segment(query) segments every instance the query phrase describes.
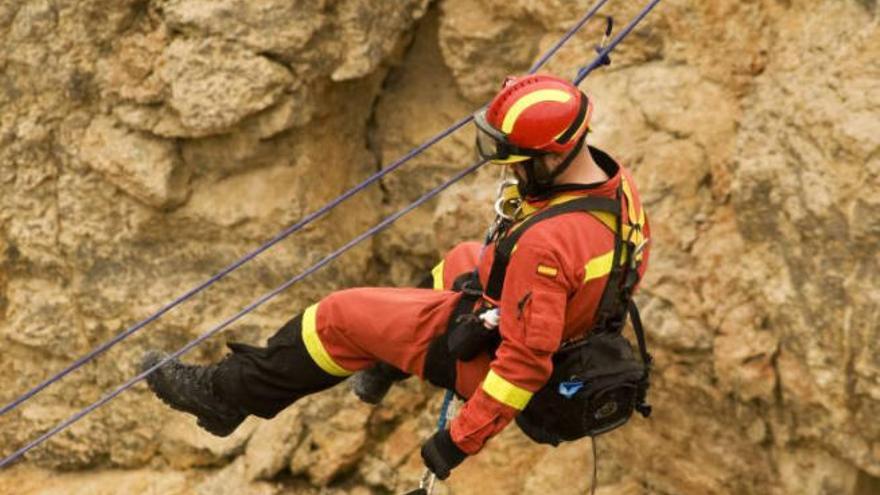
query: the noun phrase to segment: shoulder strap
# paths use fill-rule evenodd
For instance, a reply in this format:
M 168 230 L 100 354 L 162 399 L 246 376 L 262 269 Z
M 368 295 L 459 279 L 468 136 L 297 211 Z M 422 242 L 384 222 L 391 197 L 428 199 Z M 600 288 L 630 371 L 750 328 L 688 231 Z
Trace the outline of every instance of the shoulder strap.
M 544 220 L 563 214 L 574 212 L 603 212 L 611 214 L 620 219 L 621 207 L 619 200 L 601 197 L 583 197 L 552 206 L 533 215 L 526 220 L 516 229 L 496 243 L 495 255 L 488 279 L 485 294 L 490 298 L 497 301 L 501 299 L 505 277 L 511 254 L 516 244 L 522 236 L 530 227 Z
M 652 406 L 646 402 L 648 389 L 650 386 L 650 375 L 653 365 L 653 356 L 648 352 L 645 335 L 638 308 L 634 300 L 630 300 L 628 307 L 628 311 L 636 338 L 641 359 L 644 367 L 641 386 L 640 385 L 635 408 L 642 416 L 646 418 L 650 416 L 652 412 Z

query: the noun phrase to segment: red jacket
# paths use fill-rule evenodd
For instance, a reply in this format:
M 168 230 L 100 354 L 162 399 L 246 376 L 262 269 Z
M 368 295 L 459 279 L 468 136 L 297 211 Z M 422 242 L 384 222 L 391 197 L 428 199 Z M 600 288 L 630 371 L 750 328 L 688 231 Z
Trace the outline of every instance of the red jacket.
M 465 453 L 477 453 L 489 438 L 502 430 L 548 380 L 552 372 L 552 356 L 564 340 L 580 337 L 591 327 L 610 269 L 614 238 L 612 231 L 594 215 L 575 212 L 556 216 L 536 224 L 525 233 L 517 244 L 509 263 L 501 301 L 496 301 L 501 313 L 500 330 L 502 341 L 491 363 L 487 357 L 458 365 L 457 391 L 468 399 L 451 426 L 452 439 Z M 623 224 L 640 222 L 645 239 L 650 234 L 635 184 L 628 172 L 621 167 L 612 178 L 595 188 L 564 193 L 541 202 L 528 202 L 524 209 L 526 216 L 552 204 L 587 195 L 614 198 L 623 180 Z M 494 250 L 491 245 L 484 254 L 479 266 L 480 279 L 485 288 L 494 257 Z M 640 272 L 647 268 L 647 247 L 643 255 Z M 456 271 L 455 267 L 447 267 L 449 277 Z
M 551 357 L 563 340 L 581 336 L 590 328 L 610 270 L 614 238 L 611 230 L 591 213 L 575 212 L 553 217 L 538 223 L 525 232 L 511 255 L 501 302 L 495 300 L 501 311 L 500 331 L 503 341 L 492 360 L 487 352 L 470 361 L 456 363 L 456 391 L 468 400 L 451 426 L 451 437 L 463 451 L 472 454 L 480 450 L 487 440 L 506 426 L 550 377 L 552 369 Z M 456 275 L 472 271 L 478 260 L 481 247 L 478 243 L 465 243 L 452 250 L 434 272 L 435 290 L 407 288 L 358 288 L 334 292 L 304 312 L 303 336 L 310 354 L 318 365 L 331 374 L 344 377 L 382 360 L 409 373 L 423 376 L 427 351 L 432 341 L 444 332 L 461 295 L 449 290 Z M 543 202 L 528 203 L 523 210 L 526 215 L 546 206 L 579 196 L 592 195 L 614 198 L 619 185 L 624 185 L 623 223 L 637 221 L 643 225 L 642 235 L 649 234 L 635 185 L 627 172 L 619 167 L 611 179 L 596 187 L 559 195 Z M 494 257 L 493 247 L 489 245 L 479 263 L 479 272 L 484 288 Z M 647 267 L 646 248 L 640 270 Z

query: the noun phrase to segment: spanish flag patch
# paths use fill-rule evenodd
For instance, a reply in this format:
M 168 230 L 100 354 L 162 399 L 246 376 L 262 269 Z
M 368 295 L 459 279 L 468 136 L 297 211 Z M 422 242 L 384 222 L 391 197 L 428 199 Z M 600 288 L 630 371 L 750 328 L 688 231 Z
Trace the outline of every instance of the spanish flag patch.
M 537 268 L 537 273 L 541 275 L 553 278 L 557 275 L 558 271 L 557 268 L 539 264 Z

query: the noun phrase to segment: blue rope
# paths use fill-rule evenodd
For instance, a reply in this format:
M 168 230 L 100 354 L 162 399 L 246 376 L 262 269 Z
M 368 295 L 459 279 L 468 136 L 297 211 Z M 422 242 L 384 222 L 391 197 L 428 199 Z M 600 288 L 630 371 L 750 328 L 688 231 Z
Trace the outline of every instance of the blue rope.
M 328 203 L 318 210 L 308 215 L 282 231 L 269 241 L 223 269 L 206 281 L 190 290 L 164 306 L 160 310 L 122 332 L 78 359 L 60 372 L 31 389 L 24 394 L 0 409 L 0 415 L 7 413 L 49 386 L 98 356 L 179 305 L 220 280 L 230 273 L 253 259 L 284 239 L 326 214 L 340 204 L 418 155 L 428 148 L 473 120 L 471 116 L 460 120 L 445 130 L 431 138 L 390 165 Z
M 314 273 L 356 245 L 385 229 L 402 216 L 417 208 L 449 187 L 480 168 L 485 164 L 487 160 L 481 160 L 456 174 L 450 179 L 427 193 L 409 205 L 383 220 L 322 259 L 301 273 L 272 290 L 264 294 L 234 315 L 209 330 L 146 370 L 132 378 L 101 398 L 57 425 L 2 460 L 0 464 L 0 470 L 18 459 L 29 451 L 111 400 L 172 360 L 178 358 L 209 338 L 276 296 L 291 286 Z M 599 55 L 594 62 L 582 69 L 583 76 L 575 79 L 576 85 L 593 69 L 585 70 L 603 59 L 622 40 L 659 0 L 653 0 L 652 4 L 644 11 L 619 35 Z M 472 117 L 460 121 L 459 127 L 470 121 Z M 439 423 L 445 427 L 445 412 Z
M 565 35 L 532 66 L 528 72 L 530 75 L 538 71 L 557 51 L 587 23 L 608 0 L 599 0 L 594 5 Z
M 46 388 L 97 357 L 176 307 L 215 283 L 281 241 L 327 213 L 343 202 L 401 166 L 427 149 L 467 124 L 473 119 L 472 115 L 461 119 L 445 130 L 432 137 L 387 167 L 379 171 L 348 191 L 279 233 L 272 239 L 223 269 L 201 284 L 191 289 L 164 306 L 150 316 L 130 327 L 75 361 L 61 371 L 32 388 L 0 409 L 1 416 L 14 409 Z M 528 73 L 533 73 L 540 69 L 598 10 L 608 0 L 599 0 L 569 31 L 535 63 Z
M 474 172 L 486 163 L 486 160 L 480 160 L 464 170 L 459 172 L 450 179 L 406 207 L 390 216 L 322 259 L 301 273 L 261 296 L 234 315 L 194 339 L 178 350 L 126 382 L 100 399 L 70 417 L 7 457 L 0 461 L 0 470 L 32 449 L 122 393 L 168 362 L 181 356 L 190 350 L 298 282 L 312 274 L 356 245 L 385 229 L 402 216 L 420 206 L 466 176 Z
M 444 396 L 444 399 L 442 404 L 437 426 L 438 431 L 445 430 L 447 425 L 448 419 L 448 411 L 451 405 L 454 395 L 451 390 L 447 390 Z
M 609 44 L 599 51 L 599 55 L 589 64 L 581 68 L 573 81 L 576 86 L 580 84 L 592 71 L 599 67 L 608 63 L 608 56 L 621 41 L 636 27 L 661 0 L 653 0 L 647 4 L 637 16 L 633 18 L 627 26 L 616 36 L 612 40 Z

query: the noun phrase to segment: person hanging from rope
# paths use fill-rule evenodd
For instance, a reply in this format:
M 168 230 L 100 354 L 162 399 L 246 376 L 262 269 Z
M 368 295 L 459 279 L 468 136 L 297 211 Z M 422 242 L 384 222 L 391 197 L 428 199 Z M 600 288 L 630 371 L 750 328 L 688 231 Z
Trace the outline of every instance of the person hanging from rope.
M 504 188 L 496 210 L 500 213 L 486 244 L 467 242 L 454 247 L 431 273 L 430 288 L 358 288 L 334 292 L 294 317 L 270 338 L 265 347 L 230 342 L 231 352 L 218 363 L 202 367 L 171 361 L 146 378 L 152 391 L 171 408 L 193 414 L 201 427 L 218 436 L 230 435 L 249 415 L 270 419 L 302 397 L 333 387 L 358 372 L 355 390 L 362 399 L 376 404 L 394 382 L 414 374 L 467 400 L 448 430 L 438 431 L 420 450 L 427 467 L 441 479 L 514 420 L 533 440 L 550 443 L 599 433 L 623 424 L 635 408 L 647 416 L 644 401 L 650 362 L 639 323 L 637 328 L 642 361 L 634 364 L 631 346 L 620 334 L 628 311 L 633 314 L 632 294 L 647 268 L 649 228 L 632 175 L 605 152 L 586 143 L 594 102 L 569 81 L 542 74 L 508 78 L 489 105 L 475 115 L 480 156 L 512 170 L 517 183 Z M 609 385 L 607 378 L 596 380 L 589 425 L 567 413 L 549 418 L 555 396 L 571 399 L 593 386 L 593 381 L 572 382 L 568 362 L 566 349 L 601 353 L 586 360 L 607 365 L 599 375 L 625 377 Z M 148 351 L 141 366 L 148 370 L 167 356 L 161 351 Z M 612 336 L 603 341 L 584 339 L 592 334 Z

